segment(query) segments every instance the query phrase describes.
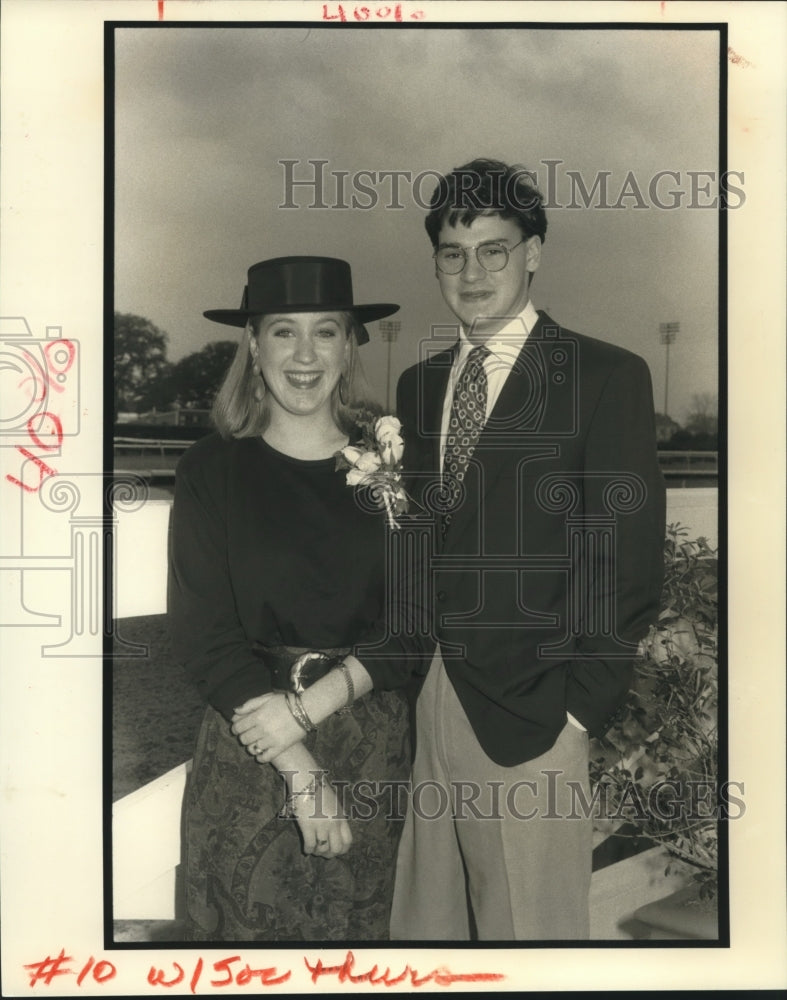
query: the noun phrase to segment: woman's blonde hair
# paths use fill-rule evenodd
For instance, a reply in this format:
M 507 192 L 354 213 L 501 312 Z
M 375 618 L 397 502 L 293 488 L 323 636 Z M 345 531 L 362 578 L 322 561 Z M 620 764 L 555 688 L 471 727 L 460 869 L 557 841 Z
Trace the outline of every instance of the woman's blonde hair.
M 249 334 L 257 336 L 262 317 L 252 317 L 244 329 L 234 357 L 216 396 L 211 413 L 211 420 L 224 438 L 240 438 L 258 436 L 266 429 L 269 419 L 269 395 L 266 390 L 261 400 L 256 398 L 255 392 L 262 380 L 252 370 L 253 361 L 249 347 Z M 349 342 L 347 368 L 332 394 L 331 402 L 334 421 L 344 433 L 351 433 L 355 427 L 357 412 L 363 409 L 378 413 L 382 410 L 373 398 L 361 366 L 358 354 L 357 321 L 351 313 L 340 312 Z M 343 393 L 344 401 L 340 395 L 340 385 L 344 381 Z

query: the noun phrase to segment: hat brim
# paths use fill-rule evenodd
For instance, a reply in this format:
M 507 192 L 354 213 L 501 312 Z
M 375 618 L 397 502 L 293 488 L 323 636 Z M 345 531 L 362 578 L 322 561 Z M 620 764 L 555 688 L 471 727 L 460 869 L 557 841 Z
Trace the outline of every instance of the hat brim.
M 290 305 L 282 306 L 281 310 L 283 314 L 310 312 L 318 313 L 337 312 L 350 312 L 361 324 L 374 321 L 394 314 L 400 310 L 400 305 L 389 303 L 381 303 L 364 305 L 342 304 L 336 304 L 315 303 L 295 306 Z M 206 319 L 219 323 L 239 327 L 245 326 L 249 318 L 260 315 L 260 311 L 240 310 L 208 310 L 203 313 Z M 272 313 L 277 310 L 269 309 L 265 313 Z

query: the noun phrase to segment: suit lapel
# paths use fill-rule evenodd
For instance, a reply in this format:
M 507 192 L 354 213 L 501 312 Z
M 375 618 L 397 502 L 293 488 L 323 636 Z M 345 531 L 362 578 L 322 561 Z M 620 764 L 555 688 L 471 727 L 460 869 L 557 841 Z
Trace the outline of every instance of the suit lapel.
M 436 474 L 440 474 L 440 436 L 444 401 L 451 369 L 456 351 L 456 344 L 452 349 L 442 352 L 427 360 L 420 370 L 422 377 L 418 389 L 422 403 L 419 407 L 419 435 L 425 443 L 424 454 L 429 456 L 427 466 L 423 471 Z
M 541 315 L 524 344 L 502 388 L 492 412 L 489 416 L 480 442 L 482 448 L 492 445 L 505 446 L 506 438 L 517 432 L 535 432 L 543 428 L 547 402 L 547 391 L 550 363 L 544 351 L 541 335 L 542 320 Z

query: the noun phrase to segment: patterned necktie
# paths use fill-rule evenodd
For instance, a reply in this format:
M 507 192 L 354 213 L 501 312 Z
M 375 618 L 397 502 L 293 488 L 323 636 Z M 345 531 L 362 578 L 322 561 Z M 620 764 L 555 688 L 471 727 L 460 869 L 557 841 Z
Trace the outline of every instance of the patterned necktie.
M 483 363 L 490 353 L 486 346 L 480 345 L 471 351 L 455 386 L 445 446 L 443 465 L 443 485 L 449 500 L 449 510 L 453 509 L 461 494 L 461 484 L 471 457 L 486 419 L 487 391 L 487 378 Z M 442 532 L 444 536 L 452 516 L 451 511 L 442 517 Z

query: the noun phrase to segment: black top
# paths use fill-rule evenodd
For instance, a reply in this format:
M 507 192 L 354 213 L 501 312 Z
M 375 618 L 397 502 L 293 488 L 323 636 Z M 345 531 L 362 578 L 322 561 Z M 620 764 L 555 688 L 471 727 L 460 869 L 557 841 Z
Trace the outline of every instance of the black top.
M 301 460 L 281 454 L 258 437 L 226 440 L 214 433 L 191 446 L 178 463 L 171 535 L 168 609 L 174 649 L 205 698 L 228 718 L 245 700 L 271 690 L 270 676 L 252 648 L 255 643 L 328 649 L 381 640 L 387 631 L 382 616 L 386 591 L 385 569 L 386 524 L 383 511 L 364 509 L 346 482 L 346 473 L 335 469 L 335 459 Z M 396 658 L 363 661 L 377 688 L 398 687 L 407 680 L 408 666 Z

